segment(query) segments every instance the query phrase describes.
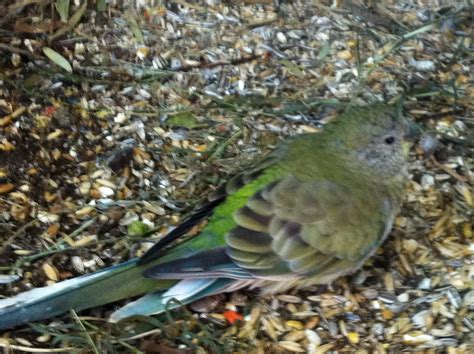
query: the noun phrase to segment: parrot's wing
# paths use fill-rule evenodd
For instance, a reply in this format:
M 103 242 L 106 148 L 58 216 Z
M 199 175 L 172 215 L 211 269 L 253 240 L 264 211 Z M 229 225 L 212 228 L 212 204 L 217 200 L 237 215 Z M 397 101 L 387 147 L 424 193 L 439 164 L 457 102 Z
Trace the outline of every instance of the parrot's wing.
M 238 211 L 235 216 L 239 226 L 229 233 L 226 239 L 229 246 L 227 252 L 235 263 L 260 277 L 277 278 L 281 275 L 290 275 L 303 276 L 311 283 L 326 283 L 361 266 L 363 261 L 382 243 L 392 226 L 397 209 L 397 205 L 391 205 L 389 199 L 379 195 L 371 195 L 376 192 L 368 186 L 366 190 L 350 188 L 332 181 L 325 180 L 305 182 L 291 176 L 262 190 L 249 200 L 246 206 Z
M 165 254 L 167 250 L 179 240 L 183 238 L 190 229 L 212 215 L 215 209 L 222 204 L 228 202 L 227 197 L 238 193 L 241 188 L 259 179 L 266 170 L 272 166 L 278 163 L 282 156 L 286 154 L 287 149 L 286 145 L 281 145 L 280 148 L 274 151 L 258 163 L 255 167 L 237 175 L 211 193 L 200 203 L 196 207 L 193 213 L 189 216 L 178 226 L 160 240 L 137 261 L 140 266 L 155 260 Z M 264 178 L 257 183 L 265 183 L 268 178 Z
M 199 279 L 213 277 L 225 277 L 244 280 L 253 278 L 270 280 L 309 279 L 309 283 L 325 283 L 360 266 L 365 259 L 380 245 L 390 230 L 397 210 L 397 205 L 391 205 L 389 199 L 371 195 L 370 187 L 365 190 L 354 190 L 336 183 L 324 180 L 307 182 L 292 176 L 287 176 L 276 181 L 259 190 L 240 208 L 233 215 L 236 225 L 226 236 L 226 246 L 204 251 L 184 259 L 179 259 L 150 268 L 144 273 L 148 277 L 162 279 Z

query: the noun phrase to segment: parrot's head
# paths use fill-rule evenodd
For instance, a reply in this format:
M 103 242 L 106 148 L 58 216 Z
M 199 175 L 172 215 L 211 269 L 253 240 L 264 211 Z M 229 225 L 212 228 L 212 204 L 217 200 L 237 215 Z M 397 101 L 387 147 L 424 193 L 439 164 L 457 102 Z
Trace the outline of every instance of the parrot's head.
M 368 173 L 375 173 L 389 179 L 399 176 L 406 177 L 406 162 L 412 133 L 413 133 L 409 120 L 397 112 L 397 108 L 384 104 L 376 104 L 368 107 L 360 107 L 350 109 L 340 116 L 331 129 L 335 144 L 344 150 L 346 156 L 354 167 L 358 169 L 366 169 Z

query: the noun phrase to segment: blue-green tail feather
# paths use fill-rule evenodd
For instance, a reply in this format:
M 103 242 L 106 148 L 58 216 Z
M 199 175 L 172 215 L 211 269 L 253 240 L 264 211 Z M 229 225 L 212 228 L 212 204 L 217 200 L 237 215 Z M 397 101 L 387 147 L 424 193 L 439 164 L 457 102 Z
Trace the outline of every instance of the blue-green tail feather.
M 20 294 L 12 298 L 0 300 L 0 330 L 62 314 L 72 309 L 77 311 L 98 306 L 149 292 L 169 288 L 177 281 L 147 279 L 142 276 L 144 268 L 136 265 L 136 260 L 133 260 L 90 274 L 68 280 L 46 287 L 34 289 Z
M 207 279 L 185 280 L 181 281 L 176 285 L 167 291 L 157 292 L 150 293 L 139 299 L 128 304 L 114 312 L 109 319 L 115 323 L 126 318 L 137 316 L 147 316 L 162 313 L 169 309 L 173 309 L 211 295 L 223 292 L 236 280 L 220 278 L 222 279 Z

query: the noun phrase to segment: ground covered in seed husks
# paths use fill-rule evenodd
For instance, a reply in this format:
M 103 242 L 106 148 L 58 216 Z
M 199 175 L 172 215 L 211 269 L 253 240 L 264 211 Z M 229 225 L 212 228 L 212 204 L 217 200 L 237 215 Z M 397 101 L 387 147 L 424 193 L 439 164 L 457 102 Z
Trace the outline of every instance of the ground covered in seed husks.
M 151 1 L 137 1 L 136 7 L 123 7 L 112 2 L 103 10 L 82 1 L 71 2 L 68 22 L 62 22 L 51 1 L 8 1 L 0 3 L 0 238 L 0 298 L 77 276 L 138 256 L 184 218 L 198 200 L 274 146 L 281 137 L 317 130 L 346 105 L 404 98 L 405 112 L 427 130 L 420 146 L 412 149 L 410 171 L 412 178 L 405 204 L 390 238 L 360 272 L 331 284 L 262 298 L 255 292 L 245 291 L 213 297 L 162 316 L 116 325 L 104 321 L 117 304 L 75 313 L 0 333 L 0 345 L 8 352 L 152 352 L 167 353 L 244 352 L 261 353 L 392 352 L 409 351 L 472 353 L 474 326 L 473 200 L 474 98 L 472 58 L 472 9 L 463 1 L 386 1 L 381 5 L 344 1 L 286 1 L 277 6 L 270 1 L 170 0 L 160 7 Z

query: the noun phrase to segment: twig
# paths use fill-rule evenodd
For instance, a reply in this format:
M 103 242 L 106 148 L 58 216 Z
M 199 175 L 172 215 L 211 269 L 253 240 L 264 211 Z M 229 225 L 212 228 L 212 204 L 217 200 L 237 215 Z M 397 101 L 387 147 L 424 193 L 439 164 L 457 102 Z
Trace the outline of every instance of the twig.
M 132 341 L 138 339 L 140 339 L 146 337 L 150 335 L 157 334 L 161 333 L 163 331 L 160 329 L 155 329 L 147 331 L 146 331 L 130 337 L 123 338 L 124 341 Z
M 138 350 L 126 342 L 126 341 L 119 338 L 112 338 L 109 340 L 113 343 L 117 343 L 123 346 L 129 350 L 126 352 L 132 353 L 141 354 L 142 352 Z M 85 322 L 90 329 L 92 329 L 96 335 L 103 337 L 107 337 L 111 334 L 110 333 L 102 330 L 101 328 L 91 324 L 92 323 L 86 322 Z M 94 321 L 104 321 L 104 319 L 101 319 L 93 317 L 80 316 L 76 315 L 75 320 L 85 321 L 89 319 L 90 319 Z M 85 326 L 81 326 L 85 329 L 86 331 Z M 95 349 L 95 344 L 94 347 Z
M 85 337 L 87 341 L 93 349 L 94 353 L 99 354 L 101 354 L 100 353 L 96 346 L 94 342 L 87 331 L 87 330 L 81 320 L 77 314 L 74 310 L 70 310 L 70 312 L 75 321 L 76 321 L 83 332 Z
M 38 220 L 34 219 L 22 226 L 16 231 L 6 240 L 3 242 L 1 247 L 0 248 L 0 254 L 4 253 L 6 247 L 10 245 L 13 241 L 15 239 L 20 235 L 27 229 L 36 223 L 36 221 Z
M 263 58 L 262 55 L 251 55 L 244 57 L 235 59 L 228 61 L 220 61 L 209 63 L 201 63 L 193 65 L 184 65 L 175 69 L 175 70 L 172 71 L 180 72 L 184 72 L 189 71 L 193 69 L 204 69 L 218 67 L 216 66 L 236 65 L 249 62 L 260 58 L 261 59 Z
M 218 147 L 216 149 L 206 160 L 207 161 L 209 161 L 220 156 L 225 150 L 229 144 L 238 138 L 242 135 L 242 132 L 239 130 Z
M 248 29 L 252 29 L 269 25 L 279 20 L 279 18 L 277 17 L 273 17 L 271 18 L 262 20 L 252 21 L 246 24 L 246 26 Z
M 31 59 L 36 60 L 40 60 L 45 58 L 43 57 L 30 52 L 27 50 L 22 49 L 12 46 L 2 43 L 0 43 L 0 51 L 7 51 L 9 52 L 23 55 Z
M 83 231 L 93 224 L 97 219 L 96 217 L 92 217 L 91 219 L 86 221 L 76 229 L 67 236 L 71 238 L 74 237 L 78 235 Z
M 83 0 L 83 3 L 79 8 L 70 18 L 66 25 L 58 29 L 56 32 L 49 36 L 49 41 L 53 41 L 58 38 L 64 35 L 68 32 L 72 30 L 79 22 L 84 14 L 87 8 L 87 4 L 88 2 L 87 0 Z
M 55 353 L 80 352 L 81 350 L 82 349 L 73 347 L 55 348 L 33 348 L 25 346 L 15 345 L 3 342 L 0 341 L 0 347 L 6 348 L 8 351 L 8 349 L 17 350 L 21 352 L 38 353 Z

